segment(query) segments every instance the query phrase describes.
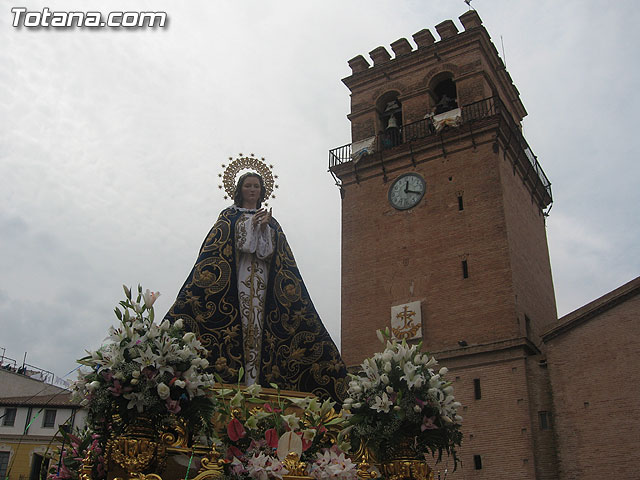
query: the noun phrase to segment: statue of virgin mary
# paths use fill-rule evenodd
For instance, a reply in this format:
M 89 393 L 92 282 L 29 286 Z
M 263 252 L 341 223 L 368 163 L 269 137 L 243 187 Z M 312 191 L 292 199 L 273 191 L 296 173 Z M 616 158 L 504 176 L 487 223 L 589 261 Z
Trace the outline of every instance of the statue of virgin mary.
M 263 177 L 254 171 L 240 176 L 233 195 L 234 204 L 223 210 L 202 244 L 196 263 L 178 294 L 177 299 L 165 317 L 171 321 L 181 318 L 189 329 L 195 333 L 209 352 L 210 369 L 221 376 L 225 382 L 236 384 L 241 366 L 245 373 L 242 381 L 249 385 L 256 383 L 266 387 L 276 384 L 282 389 L 313 393 L 322 398 L 331 398 L 341 403 L 346 396 L 347 372 L 338 350 L 321 321 L 307 291 L 282 228 L 267 209 L 261 208 L 267 193 Z

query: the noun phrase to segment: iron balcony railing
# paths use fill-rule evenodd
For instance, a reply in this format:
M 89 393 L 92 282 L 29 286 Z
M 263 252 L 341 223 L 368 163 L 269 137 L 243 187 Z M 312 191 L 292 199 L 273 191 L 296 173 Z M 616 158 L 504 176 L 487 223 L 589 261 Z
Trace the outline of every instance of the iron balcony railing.
M 353 161 L 366 155 L 391 149 L 407 143 L 433 136 L 438 134 L 431 118 L 426 118 L 415 122 L 404 125 L 400 131 L 396 130 L 379 134 L 365 141 L 347 144 L 333 149 L 329 151 L 329 168 Z M 521 132 L 510 114 L 498 97 L 491 97 L 461 107 L 461 126 L 466 125 L 495 116 L 501 113 L 507 127 L 508 135 L 506 141 L 510 144 L 515 142 L 519 145 L 529 167 L 535 174 L 548 198 L 543 202 L 549 205 L 552 201 L 551 190 L 551 184 Z M 360 150 L 352 152 L 354 144 Z

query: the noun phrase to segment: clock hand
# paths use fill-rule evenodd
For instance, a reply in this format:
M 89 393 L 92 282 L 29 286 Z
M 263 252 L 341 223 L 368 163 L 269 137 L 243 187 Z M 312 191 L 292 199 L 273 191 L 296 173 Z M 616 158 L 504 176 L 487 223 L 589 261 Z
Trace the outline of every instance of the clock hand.
M 409 193 L 420 194 L 423 192 L 417 191 L 416 191 L 405 189 L 405 193 Z
M 406 181 L 406 185 L 405 188 L 404 193 L 408 193 L 409 183 L 410 182 Z

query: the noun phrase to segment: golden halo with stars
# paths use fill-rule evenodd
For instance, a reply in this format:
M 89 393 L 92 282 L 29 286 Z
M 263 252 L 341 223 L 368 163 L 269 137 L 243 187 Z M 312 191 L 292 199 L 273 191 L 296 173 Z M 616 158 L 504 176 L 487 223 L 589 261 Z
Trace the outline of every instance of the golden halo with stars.
M 220 189 L 224 189 L 226 193 L 223 199 L 233 198 L 237 181 L 237 177 L 240 172 L 244 170 L 248 170 L 258 173 L 263 179 L 266 191 L 264 200 L 266 205 L 268 205 L 267 201 L 271 198 L 275 199 L 274 190 L 279 187 L 274 181 L 279 177 L 273 174 L 273 165 L 267 165 L 264 157 L 256 158 L 252 152 L 248 157 L 239 152 L 238 158 L 229 157 L 229 165 L 222 164 L 223 172 L 217 175 L 222 179 L 222 184 L 218 185 Z

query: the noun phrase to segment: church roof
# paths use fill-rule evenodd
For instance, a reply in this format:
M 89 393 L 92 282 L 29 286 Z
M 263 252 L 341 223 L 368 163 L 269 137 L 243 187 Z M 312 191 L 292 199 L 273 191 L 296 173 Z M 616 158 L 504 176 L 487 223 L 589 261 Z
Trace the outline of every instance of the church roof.
M 51 395 L 21 396 L 0 398 L 0 405 L 5 406 L 15 406 L 56 407 L 65 407 L 70 408 L 75 407 L 79 407 L 79 403 L 71 401 L 71 393 L 60 393 Z
M 608 293 L 592 301 L 572 312 L 562 317 L 545 332 L 542 335 L 542 339 L 545 343 L 550 340 L 560 335 L 618 305 L 624 302 L 630 298 L 640 293 L 640 276 L 636 278 Z

